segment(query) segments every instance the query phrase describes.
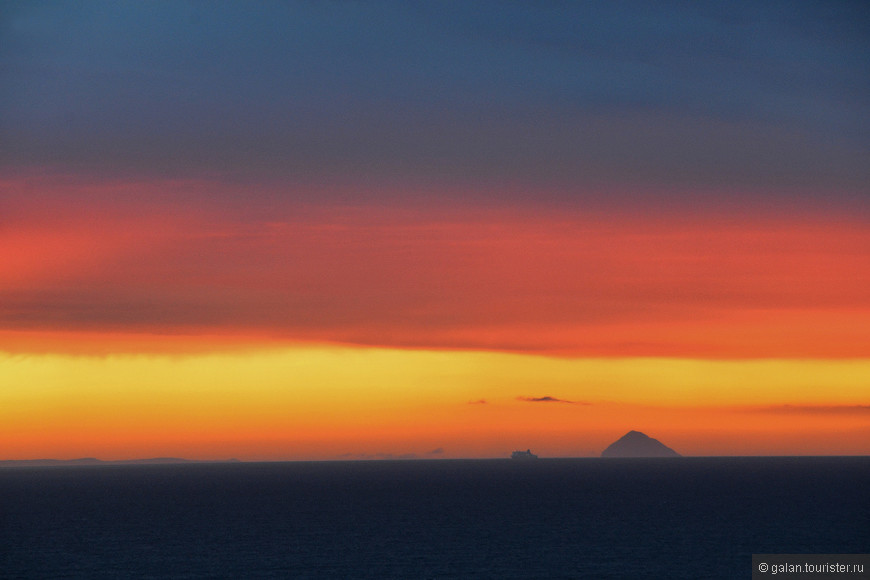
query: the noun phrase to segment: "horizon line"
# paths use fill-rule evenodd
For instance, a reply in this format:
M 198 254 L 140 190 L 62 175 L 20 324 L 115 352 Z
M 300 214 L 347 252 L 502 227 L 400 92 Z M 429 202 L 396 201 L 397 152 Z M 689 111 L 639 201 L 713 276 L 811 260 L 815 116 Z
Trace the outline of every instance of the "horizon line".
M 477 461 L 502 460 L 511 461 L 510 456 L 466 457 L 452 457 L 400 456 L 393 456 L 345 458 L 301 459 L 241 459 L 237 458 L 215 459 L 194 459 L 175 457 L 148 457 L 128 459 L 110 459 L 106 460 L 93 457 L 83 457 L 68 459 L 45 458 L 29 459 L 0 459 L 0 467 L 22 467 L 31 466 L 38 467 L 65 466 L 125 465 L 155 465 L 219 463 L 274 463 L 379 462 L 414 461 Z M 538 457 L 542 459 L 566 460 L 571 459 L 600 459 L 604 460 L 639 459 L 687 459 L 732 458 L 803 458 L 870 457 L 869 454 L 807 454 L 765 455 L 682 455 L 671 457 L 603 457 L 599 455 L 573 456 L 560 456 Z

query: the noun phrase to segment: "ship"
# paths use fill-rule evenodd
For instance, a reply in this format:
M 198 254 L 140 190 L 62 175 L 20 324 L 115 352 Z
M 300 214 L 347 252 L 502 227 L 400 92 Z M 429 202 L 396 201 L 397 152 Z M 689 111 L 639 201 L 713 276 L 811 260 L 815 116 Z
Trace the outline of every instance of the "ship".
M 528 449 L 525 451 L 516 451 L 512 452 L 511 458 L 515 460 L 525 460 L 538 459 L 538 456 L 534 454 Z

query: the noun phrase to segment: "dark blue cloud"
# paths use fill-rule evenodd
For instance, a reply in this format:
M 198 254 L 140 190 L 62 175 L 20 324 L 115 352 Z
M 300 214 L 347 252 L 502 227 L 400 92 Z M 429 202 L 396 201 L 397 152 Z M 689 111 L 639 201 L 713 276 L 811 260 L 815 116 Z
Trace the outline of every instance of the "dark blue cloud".
M 272 178 L 406 179 L 413 181 L 503 181 L 567 186 L 621 183 L 689 187 L 828 188 L 867 191 L 870 142 L 870 42 L 868 9 L 863 2 L 810 2 L 652 3 L 636 0 L 620 2 L 423 2 L 7 2 L 0 14 L 0 132 L 4 165 L 58 165 L 78 171 L 182 175 L 225 172 Z

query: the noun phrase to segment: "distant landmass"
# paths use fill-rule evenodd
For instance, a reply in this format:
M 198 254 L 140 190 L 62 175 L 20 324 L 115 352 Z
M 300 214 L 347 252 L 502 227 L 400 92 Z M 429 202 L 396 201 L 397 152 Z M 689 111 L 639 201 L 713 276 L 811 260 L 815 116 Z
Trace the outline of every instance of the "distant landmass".
M 672 449 L 663 444 L 656 439 L 652 438 L 641 432 L 632 430 L 622 437 L 610 445 L 601 453 L 601 457 L 681 457 L 681 455 Z
M 44 466 L 107 465 L 130 464 L 162 464 L 197 463 L 239 462 L 239 459 L 218 460 L 214 461 L 208 460 L 193 460 L 171 457 L 160 457 L 156 458 L 151 458 L 124 460 L 111 460 L 107 461 L 94 458 L 82 458 L 66 460 L 52 459 L 12 460 L 0 460 L 0 467 L 31 466 L 37 467 Z

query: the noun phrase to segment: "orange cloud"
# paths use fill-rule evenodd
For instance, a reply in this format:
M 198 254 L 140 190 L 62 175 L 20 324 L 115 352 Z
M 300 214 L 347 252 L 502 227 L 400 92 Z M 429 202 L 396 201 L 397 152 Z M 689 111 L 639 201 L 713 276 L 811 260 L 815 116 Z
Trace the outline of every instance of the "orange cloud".
M 863 223 L 829 215 L 746 216 L 715 212 L 637 214 L 630 211 L 574 208 L 565 210 L 423 205 L 390 208 L 276 201 L 269 215 L 207 201 L 207 186 L 185 185 L 197 193 L 152 205 L 141 199 L 146 192 L 159 197 L 160 184 L 121 186 L 116 200 L 105 191 L 46 207 L 45 216 L 33 202 L 19 201 L 13 222 L 0 232 L 8 252 L 0 261 L 0 328 L 8 339 L 0 348 L 14 349 L 15 333 L 92 333 L 236 337 L 240 343 L 255 340 L 331 342 L 402 347 L 491 349 L 599 356 L 805 357 L 864 357 L 870 343 L 870 230 Z

